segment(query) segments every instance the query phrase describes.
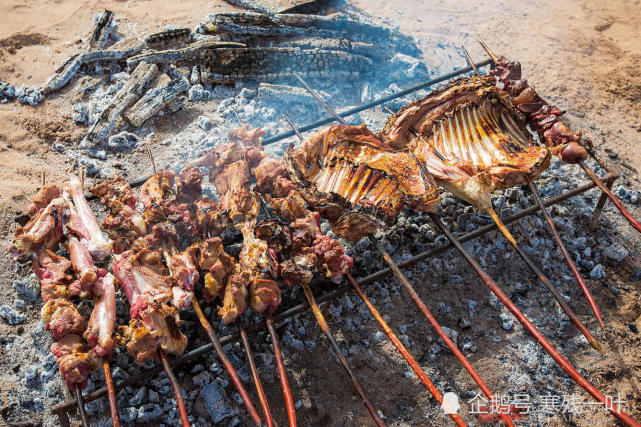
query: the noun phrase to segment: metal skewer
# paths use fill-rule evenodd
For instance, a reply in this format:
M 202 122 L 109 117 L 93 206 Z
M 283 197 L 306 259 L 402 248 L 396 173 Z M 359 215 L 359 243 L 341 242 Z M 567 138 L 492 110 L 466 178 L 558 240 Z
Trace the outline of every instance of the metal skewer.
M 82 392 L 80 386 L 76 384 L 74 392 L 75 397 L 80 417 L 81 422 L 83 427 L 89 427 L 89 423 L 88 423 L 86 411 L 84 403 L 82 396 Z
M 603 350 L 585 326 L 580 322 L 575 314 L 560 296 L 558 291 L 545 275 L 536 266 L 518 246 L 515 239 L 511 235 L 504 224 L 500 220 L 497 214 L 492 210 L 487 211 L 497 224 L 499 229 L 517 252 L 534 272 L 541 281 L 550 291 L 574 324 L 578 327 L 590 344 L 598 350 L 603 352 Z M 537 204 L 541 211 L 552 234 L 570 269 L 577 280 L 602 328 L 604 329 L 602 317 L 597 305 L 587 286 L 560 237 L 557 231 L 553 221 L 546 210 L 540 198 L 535 184 L 529 176 L 525 175 L 525 179 L 528 184 Z M 477 75 L 479 75 L 469 54 L 463 45 L 461 46 L 468 62 L 474 69 Z M 410 130 L 416 137 L 422 138 L 416 131 Z M 481 44 L 486 48 L 485 44 Z
M 590 178 L 609 199 L 634 228 L 639 232 L 641 232 L 641 223 L 636 219 L 632 215 L 623 205 L 620 200 L 616 197 L 608 187 L 584 161 L 580 160 L 577 162 Z M 496 65 L 498 58 L 485 43 L 477 38 L 477 40 L 488 55 Z
M 387 263 L 395 276 L 401 283 L 419 309 L 446 345 L 463 366 L 486 396 L 490 399 L 493 399 L 493 394 L 467 359 L 445 332 L 441 326 L 405 276 L 395 263 L 391 257 L 374 236 L 371 234 L 367 236 Z M 306 88 L 319 102 L 325 109 L 341 123 L 346 125 L 347 123 L 341 118 L 327 105 L 318 96 L 301 78 L 296 76 Z M 504 422 L 509 426 L 513 426 L 512 421 L 508 418 L 506 414 L 500 414 Z M 293 128 L 295 133 L 302 138 L 299 132 L 290 120 L 285 116 L 287 121 Z M 352 277 L 352 287 L 356 284 Z
M 252 374 L 263 412 L 266 422 L 267 427 L 273 427 L 273 420 L 266 396 L 256 367 L 247 334 L 243 324 L 242 320 L 238 320 L 239 331 L 242 342 L 245 349 Z
M 162 365 L 164 371 L 166 375 L 169 380 L 175 396 L 178 409 L 182 423 L 183 427 L 189 427 L 190 423 L 188 417 L 187 411 L 180 386 L 176 377 L 175 376 L 167 359 L 165 351 L 162 349 L 158 349 L 158 356 Z

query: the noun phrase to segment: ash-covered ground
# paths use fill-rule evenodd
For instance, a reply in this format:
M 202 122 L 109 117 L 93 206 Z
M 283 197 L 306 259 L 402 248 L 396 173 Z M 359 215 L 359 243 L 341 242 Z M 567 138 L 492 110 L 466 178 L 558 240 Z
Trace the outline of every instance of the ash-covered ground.
M 509 227 L 522 246 L 555 284 L 607 351 L 602 356 L 587 344 L 546 290 L 496 230 L 464 245 L 540 330 L 592 382 L 606 394 L 626 399 L 625 409 L 638 419 L 641 397 L 630 372 L 638 370 L 639 315 L 638 288 L 641 272 L 628 261 L 638 237 L 622 233 L 628 225 L 616 219 L 618 212 L 608 203 L 596 232 L 587 229 L 599 194 L 595 189 L 548 209 L 604 314 L 607 331 L 601 331 L 539 213 Z M 142 142 L 150 142 L 159 167 L 178 168 L 210 146 L 224 141 L 227 130 L 238 125 L 236 118 L 267 130 L 266 139 L 289 129 L 280 114 L 285 113 L 298 125 L 310 123 L 325 115 L 319 105 L 292 81 L 272 82 L 285 88 L 244 82 L 231 86 L 205 86 L 193 83 L 179 112 L 155 118 L 130 134 L 122 134 L 108 146 L 88 150 L 77 145 L 87 128 L 127 78 L 123 71 L 111 75 L 83 100 L 65 102 L 77 125 L 76 138 L 51 147 L 77 166 L 84 166 L 91 179 L 111 176 L 113 169 L 133 180 L 151 173 Z M 591 399 L 564 374 L 481 282 L 453 248 L 405 272 L 432 312 L 498 396 L 528 395 L 535 402 L 545 395 Z M 58 425 L 47 409 L 64 398 L 55 360 L 48 350 L 51 339 L 39 317 L 40 299 L 37 281 L 28 265 L 6 260 L 11 265 L 12 289 L 3 297 L 0 312 L 4 323 L 0 349 L 6 371 L 0 402 L 2 419 L 9 424 Z M 447 425 L 449 420 L 384 335 L 358 296 L 350 292 L 323 308 L 332 328 L 372 401 L 390 425 Z M 306 425 L 369 425 L 371 421 L 310 312 L 277 324 L 300 422 Z M 396 280 L 390 277 L 363 289 L 440 391 L 458 394 L 464 421 L 480 426 L 469 402 L 480 390 L 445 347 Z M 306 79 L 339 111 L 398 91 L 410 85 L 466 65 L 457 47 L 452 44 L 435 46 L 428 62 L 402 56 L 358 81 Z M 194 425 L 250 425 L 239 397 L 214 353 L 176 369 Z M 118 404 L 122 423 L 136 425 L 176 425 L 179 420 L 169 381 L 161 373 L 154 380 L 118 391 Z M 376 235 L 397 262 L 447 241 L 426 215 L 406 211 L 393 227 Z M 287 421 L 269 337 L 264 331 L 251 336 L 256 361 L 278 425 L 285 425 Z M 489 217 L 443 192 L 440 215 L 453 232 L 462 234 L 492 222 Z M 551 197 L 588 182 L 582 170 L 554 161 L 537 181 L 542 197 Z M 368 240 L 352 243 L 340 240 L 355 259 L 354 277 L 359 278 L 386 266 Z M 589 407 L 569 421 L 557 411 L 550 418 L 530 414 L 528 424 L 588 425 L 614 422 L 600 407 Z M 514 188 L 494 195 L 494 206 L 503 218 L 534 204 L 526 188 Z M 257 405 L 249 368 L 240 342 L 224 346 Z M 123 349 L 118 349 L 112 365 L 115 381 L 137 374 L 153 364 L 137 367 Z M 195 317 L 185 312 L 183 327 L 193 349 L 208 342 Z M 380 130 L 387 113 L 378 108 L 347 119 L 352 124 L 366 123 L 371 130 Z M 86 405 L 93 424 L 109 426 L 108 401 L 104 398 Z M 305 301 L 300 289 L 285 292 L 282 310 Z M 629 206 L 639 204 L 639 193 L 623 186 L 614 188 Z M 394 111 L 429 92 L 421 91 L 385 105 Z M 266 147 L 270 155 L 279 156 L 293 138 Z M 87 392 L 104 385 L 101 373 L 94 373 Z M 313 286 L 317 296 L 335 287 L 320 280 Z M 235 327 L 214 323 L 221 337 L 235 331 Z M 127 309 L 121 294 L 117 311 L 123 323 Z M 245 325 L 260 321 L 260 316 L 244 315 Z M 7 244 L 13 230 L 3 230 Z M 213 320 L 211 306 L 204 311 Z

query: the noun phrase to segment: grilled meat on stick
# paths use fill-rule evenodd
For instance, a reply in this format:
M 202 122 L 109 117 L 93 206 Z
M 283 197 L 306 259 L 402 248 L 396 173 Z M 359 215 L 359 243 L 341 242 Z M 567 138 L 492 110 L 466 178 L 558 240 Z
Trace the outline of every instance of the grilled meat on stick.
M 379 136 L 396 149 L 407 151 L 419 161 L 422 167 L 432 175 L 438 183 L 472 205 L 488 212 L 514 249 L 551 293 L 572 322 L 582 333 L 591 345 L 600 350 L 600 346 L 586 327 L 567 304 L 554 285 L 524 252 L 493 209 L 490 196 L 493 191 L 532 181 L 549 165 L 551 154 L 546 147 L 537 146 L 527 130 L 524 116 L 515 108 L 510 95 L 496 87 L 494 77 L 473 76 L 452 82 L 434 93 L 405 107 L 391 117 Z
M 521 65 L 518 61 L 512 61 L 502 56 L 498 57 L 482 42 L 480 43 L 495 63 L 495 69 L 491 73 L 495 75 L 506 91 L 513 97 L 516 107 L 524 114 L 543 142 L 563 161 L 571 164 L 575 163 L 580 165 L 588 175 L 635 229 L 641 233 L 641 223 L 625 208 L 621 202 L 585 162 L 588 156 L 587 148 L 592 150 L 592 142 L 587 138 L 581 146 L 582 131 L 573 132 L 564 122 L 561 117 L 563 113 L 558 107 L 550 105 L 538 95 L 534 88 L 528 84 L 527 80 L 522 78 Z M 596 223 L 591 224 L 595 227 Z
M 524 117 L 514 108 L 510 98 L 496 87 L 492 77 L 471 77 L 453 82 L 423 99 L 410 104 L 391 117 L 378 136 L 393 148 L 411 153 L 434 178 L 437 183 L 476 207 L 486 210 L 492 207 L 490 196 L 494 190 L 511 187 L 525 182 L 526 177 L 535 178 L 549 165 L 550 153 L 545 147 L 536 147 L 525 127 Z
M 137 200 L 130 186 L 122 177 L 117 176 L 112 179 L 105 180 L 90 189 L 93 194 L 100 198 L 100 202 L 107 210 L 108 214 L 102 224 L 113 242 L 115 254 L 119 254 L 130 248 L 132 244 L 138 237 L 143 236 L 147 233 L 146 225 L 143 216 L 135 209 Z
M 295 150 L 290 148 L 284 155 L 284 160 L 292 180 L 305 190 L 303 196 L 312 209 L 331 222 L 334 234 L 352 240 L 357 240 L 371 233 L 381 226 L 393 224 L 399 211 L 406 206 L 426 212 L 435 212 L 439 198 L 438 190 L 429 174 L 425 173 L 418 162 L 406 153 L 393 151 L 364 126 L 334 125 L 319 131 Z
M 186 349 L 187 340 L 178 327 L 180 323 L 180 318 L 177 310 L 167 304 L 172 298 L 172 283 L 162 262 L 162 255 L 160 250 L 145 249 L 135 253 L 130 250 L 116 256 L 113 267 L 114 272 L 130 304 L 130 325 L 120 327 L 121 343 L 127 346 L 128 351 L 139 364 L 155 357 L 160 349 L 169 353 L 180 354 Z

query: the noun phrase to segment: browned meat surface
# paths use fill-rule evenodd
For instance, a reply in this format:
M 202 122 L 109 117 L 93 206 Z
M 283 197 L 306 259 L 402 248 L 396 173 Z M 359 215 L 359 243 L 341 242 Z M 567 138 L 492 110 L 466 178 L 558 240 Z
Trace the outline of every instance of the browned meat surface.
M 333 231 L 339 236 L 357 240 L 384 224 L 390 225 L 394 222 L 399 211 L 405 206 L 429 212 L 435 211 L 439 197 L 438 191 L 432 179 L 414 158 L 406 153 L 393 151 L 364 126 L 352 126 L 336 125 L 320 130 L 295 150 L 288 150 L 284 157 L 290 177 L 303 189 L 302 194 L 311 207 L 332 223 Z
M 525 177 L 535 178 L 549 165 L 550 153 L 546 148 L 537 146 L 526 129 L 523 116 L 516 108 L 507 94 L 496 87 L 494 77 L 472 77 L 455 81 L 424 98 L 408 105 L 390 118 L 379 136 L 393 147 L 411 153 L 420 161 L 422 168 L 430 173 L 439 184 L 475 206 L 485 209 L 490 207 L 490 195 L 496 188 L 506 188 L 525 182 Z
M 181 170 L 176 179 L 176 201 L 180 203 L 192 203 L 201 197 L 202 189 L 201 184 L 202 176 L 198 167 L 192 167 Z
M 46 302 L 54 298 L 69 298 L 68 286 L 73 280 L 73 276 L 68 274 L 72 266 L 71 262 L 66 258 L 58 256 L 50 250 L 44 249 L 37 254 L 32 255 L 32 265 L 34 272 L 40 281 L 41 293 L 42 298 Z
M 83 318 L 79 313 L 76 307 L 69 300 L 59 298 L 50 300 L 41 308 L 41 315 L 42 319 L 46 324 L 46 329 L 51 331 L 54 340 L 57 341 L 66 335 L 71 334 L 82 335 L 85 329 L 85 323 Z
M 172 197 L 173 195 L 173 189 L 175 178 L 175 173 L 171 171 L 163 170 L 151 176 L 142 186 L 140 195 L 140 199 L 146 209 L 150 208 L 154 203 L 159 203 Z
M 44 185 L 38 192 L 31 200 L 32 204 L 27 208 L 26 213 L 31 217 L 35 215 L 39 211 L 44 208 L 53 200 L 61 196 L 61 192 L 59 187 L 54 185 L 48 186 Z

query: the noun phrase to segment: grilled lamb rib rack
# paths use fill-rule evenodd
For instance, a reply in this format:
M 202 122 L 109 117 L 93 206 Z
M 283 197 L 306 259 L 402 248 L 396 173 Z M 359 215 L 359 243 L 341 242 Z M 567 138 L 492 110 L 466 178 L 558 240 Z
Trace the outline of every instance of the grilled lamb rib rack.
M 507 96 L 496 87 L 492 77 L 471 77 L 455 81 L 425 98 L 410 104 L 391 116 L 379 136 L 395 149 L 409 151 L 434 178 L 443 187 L 477 207 L 484 209 L 491 208 L 490 194 L 496 189 L 509 187 L 525 182 L 525 177 L 534 178 L 549 166 L 550 154 L 546 148 L 536 146 L 525 126 L 524 119 Z
M 439 193 L 431 177 L 425 172 L 414 158 L 404 153 L 391 150 L 364 126 L 334 125 L 319 131 L 295 150 L 289 148 L 283 157 L 292 180 L 305 190 L 301 193 L 311 207 L 332 223 L 333 233 L 351 240 L 358 240 L 384 224 L 391 225 L 395 220 L 398 213 L 405 206 L 432 213 L 438 207 Z

